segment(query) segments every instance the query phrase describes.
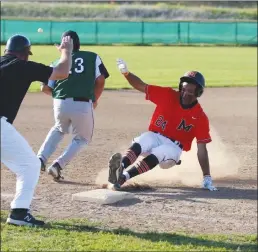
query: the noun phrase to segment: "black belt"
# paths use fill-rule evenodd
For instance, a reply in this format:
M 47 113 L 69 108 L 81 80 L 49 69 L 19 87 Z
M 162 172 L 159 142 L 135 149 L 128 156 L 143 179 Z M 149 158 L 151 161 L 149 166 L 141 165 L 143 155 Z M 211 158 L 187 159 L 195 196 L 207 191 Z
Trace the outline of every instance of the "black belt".
M 81 97 L 76 97 L 72 99 L 75 101 L 88 102 L 90 101 L 90 99 Z
M 71 97 L 74 101 L 87 102 L 91 101 L 90 100 L 90 99 L 83 97 Z M 59 98 L 57 99 L 61 99 L 64 100 L 69 98 Z
M 153 131 L 154 133 L 159 134 L 169 139 L 178 146 L 182 149 L 183 149 L 183 145 L 179 142 L 178 141 L 163 135 L 164 134 L 158 133 L 160 132 Z

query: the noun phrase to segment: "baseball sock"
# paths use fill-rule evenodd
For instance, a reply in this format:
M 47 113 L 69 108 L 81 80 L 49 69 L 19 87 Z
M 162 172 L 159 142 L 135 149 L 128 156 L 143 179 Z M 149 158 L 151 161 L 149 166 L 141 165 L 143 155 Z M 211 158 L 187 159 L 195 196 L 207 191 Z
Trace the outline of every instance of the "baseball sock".
M 154 154 L 150 154 L 150 155 L 146 157 L 137 164 L 127 171 L 124 171 L 123 174 L 126 178 L 126 180 L 127 180 L 138 175 L 146 172 L 152 169 L 157 165 L 159 164 L 159 160 L 157 158 Z
M 134 143 L 126 152 L 122 159 L 122 164 L 124 169 L 125 169 L 136 161 L 136 160 L 141 153 L 141 147 L 139 143 Z

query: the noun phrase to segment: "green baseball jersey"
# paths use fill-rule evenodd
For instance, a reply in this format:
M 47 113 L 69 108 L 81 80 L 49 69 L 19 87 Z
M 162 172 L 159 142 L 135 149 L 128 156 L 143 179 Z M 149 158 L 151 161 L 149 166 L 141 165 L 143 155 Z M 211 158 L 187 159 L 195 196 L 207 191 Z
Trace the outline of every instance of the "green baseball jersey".
M 96 71 L 97 63 L 96 65 L 97 56 L 100 62 L 101 61 L 96 53 L 87 51 L 80 51 L 72 53 L 72 67 L 68 78 L 61 80 L 57 80 L 52 87 L 53 89 L 52 94 L 53 98 L 60 99 L 69 98 L 82 97 L 90 99 L 95 101 L 94 89 L 96 76 Z M 57 65 L 59 59 L 51 64 L 53 66 Z

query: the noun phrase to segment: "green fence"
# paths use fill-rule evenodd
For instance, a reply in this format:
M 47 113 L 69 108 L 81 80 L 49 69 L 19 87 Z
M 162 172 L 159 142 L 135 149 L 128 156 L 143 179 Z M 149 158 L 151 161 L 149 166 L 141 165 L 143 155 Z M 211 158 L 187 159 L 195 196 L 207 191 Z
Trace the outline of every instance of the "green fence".
M 35 44 L 51 44 L 60 42 L 60 35 L 66 30 L 71 29 L 77 31 L 80 37 L 82 44 L 169 44 L 233 44 L 257 45 L 257 22 L 140 22 L 118 21 L 85 21 L 77 22 L 71 21 L 67 22 L 49 21 L 35 21 L 7 20 L 1 20 L 1 42 L 5 42 L 11 36 L 18 33 L 25 35 L 30 38 L 31 42 Z M 37 32 L 38 28 L 42 28 L 44 32 L 40 33 Z

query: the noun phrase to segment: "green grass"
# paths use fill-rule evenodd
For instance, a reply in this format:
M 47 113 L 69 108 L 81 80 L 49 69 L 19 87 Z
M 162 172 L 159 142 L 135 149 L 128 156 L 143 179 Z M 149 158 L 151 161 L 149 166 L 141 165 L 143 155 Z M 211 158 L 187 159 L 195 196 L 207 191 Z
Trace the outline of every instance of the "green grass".
M 198 70 L 202 72 L 206 78 L 207 87 L 240 86 L 257 86 L 257 48 L 243 47 L 182 47 L 148 46 L 144 47 L 140 46 L 84 46 L 82 49 L 94 51 L 100 55 L 110 73 L 110 78 L 106 80 L 106 89 L 114 89 L 131 88 L 117 69 L 116 62 L 117 57 L 123 58 L 127 63 L 130 70 L 141 78 L 147 83 L 160 85 L 177 87 L 179 78 L 183 73 L 189 70 Z M 42 63 L 49 64 L 59 56 L 59 54 L 54 46 L 32 46 L 33 55 L 31 59 Z M 34 83 L 31 87 L 30 91 L 35 91 L 39 90 L 39 84 Z
M 37 8 L 35 8 L 35 3 L 23 2 L 17 2 L 13 3 L 9 2 L 3 2 L 1 6 L 1 14 L 2 18 L 11 17 L 18 17 L 21 19 L 29 17 L 40 17 L 46 19 L 46 18 L 73 19 L 85 20 L 85 18 L 92 19 L 96 18 L 101 19 L 117 17 L 118 14 L 119 19 L 131 19 L 140 18 L 155 19 L 152 12 L 159 11 L 159 19 L 174 19 L 166 15 L 167 11 L 172 13 L 179 10 L 184 13 L 181 17 L 183 20 L 189 18 L 192 12 L 196 12 L 201 19 L 202 15 L 204 19 L 223 19 L 257 20 L 257 11 L 255 6 L 249 6 L 252 8 L 242 7 L 232 7 L 224 8 L 213 6 L 198 5 L 194 6 L 187 5 L 183 3 L 179 4 L 174 4 L 160 3 L 152 5 L 134 4 L 108 4 L 104 3 L 100 4 L 82 3 L 76 3 L 72 2 L 68 3 L 37 3 Z M 145 15 L 143 17 L 131 10 L 140 10 L 145 11 Z M 126 8 L 128 11 L 124 13 L 122 9 Z
M 10 226 L 5 224 L 6 213 L 1 210 L 1 251 L 79 251 L 246 251 L 257 251 L 257 235 L 213 235 L 209 234 L 201 235 L 194 235 L 182 233 L 139 233 L 123 229 L 109 230 L 101 227 L 101 224 L 95 224 L 82 219 L 69 220 L 49 223 L 47 227 L 43 228 L 34 228 Z

